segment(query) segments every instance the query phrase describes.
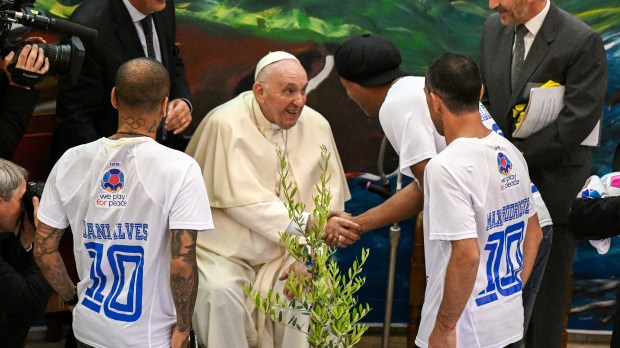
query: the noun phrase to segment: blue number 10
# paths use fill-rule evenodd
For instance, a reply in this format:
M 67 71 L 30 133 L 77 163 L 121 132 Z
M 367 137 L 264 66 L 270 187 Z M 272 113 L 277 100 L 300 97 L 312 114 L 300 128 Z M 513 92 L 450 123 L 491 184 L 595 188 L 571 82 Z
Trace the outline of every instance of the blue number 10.
M 513 225 L 508 226 L 505 231 L 500 231 L 490 234 L 484 249 L 489 251 L 489 255 L 486 266 L 486 271 L 488 284 L 486 288 L 477 295 L 476 300 L 477 307 L 498 300 L 498 296 L 508 296 L 514 294 L 522 289 L 522 282 L 517 274 L 522 270 L 523 258 L 521 247 L 525 224 L 523 220 Z M 504 260 L 504 267 L 500 276 L 500 267 Z
M 129 322 L 134 322 L 141 316 L 142 304 L 143 276 L 144 253 L 143 246 L 113 245 L 108 248 L 106 255 L 113 275 L 111 289 L 106 295 L 104 291 L 107 282 L 106 275 L 102 272 L 101 265 L 104 253 L 104 247 L 102 243 L 88 242 L 84 245 L 93 261 L 90 270 L 90 277 L 93 284 L 85 290 L 85 297 L 80 302 L 86 307 L 98 313 L 103 305 L 104 314 L 109 318 L 120 321 Z

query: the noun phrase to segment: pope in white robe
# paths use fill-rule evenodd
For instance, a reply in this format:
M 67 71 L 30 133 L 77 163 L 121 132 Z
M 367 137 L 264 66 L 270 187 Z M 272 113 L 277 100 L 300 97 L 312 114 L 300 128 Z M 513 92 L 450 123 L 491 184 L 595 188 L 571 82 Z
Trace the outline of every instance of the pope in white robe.
M 268 54 L 257 65 L 253 90 L 245 92 L 210 112 L 201 123 L 189 144 L 186 152 L 195 158 L 201 167 L 209 195 L 215 227 L 213 232 L 199 235 L 197 243 L 197 257 L 199 272 L 199 290 L 193 318 L 193 325 L 200 345 L 214 348 L 227 347 L 233 348 L 256 347 L 264 348 L 281 347 L 292 348 L 308 346 L 305 335 L 296 330 L 272 322 L 256 310 L 251 300 L 247 299 L 243 290 L 244 284 L 251 284 L 265 294 L 271 288 L 281 293 L 285 282 L 278 279 L 295 262 L 280 242 L 278 231 L 294 233 L 297 227 L 290 219 L 283 200 L 278 172 L 279 161 L 276 151 L 277 146 L 281 149 L 288 163 L 288 180 L 298 186 L 297 199 L 306 205 L 305 219 L 314 208 L 312 196 L 316 194 L 315 187 L 320 181 L 320 146 L 325 145 L 331 154 L 328 171 L 331 178 L 328 184 L 332 193 L 331 210 L 342 211 L 350 195 L 340 160 L 329 124 L 320 114 L 305 105 L 306 74 L 298 60 L 292 55 L 281 51 Z M 306 316 L 297 315 L 299 321 L 307 320 Z

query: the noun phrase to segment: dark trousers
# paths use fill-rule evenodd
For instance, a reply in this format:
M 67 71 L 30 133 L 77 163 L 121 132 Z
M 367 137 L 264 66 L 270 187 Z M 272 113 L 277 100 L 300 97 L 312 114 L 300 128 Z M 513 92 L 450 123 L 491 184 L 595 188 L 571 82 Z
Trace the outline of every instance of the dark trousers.
M 529 328 L 526 335 L 526 346 L 536 348 L 540 347 L 551 348 L 561 347 L 563 325 L 568 298 L 568 291 L 572 266 L 573 254 L 575 247 L 575 240 L 573 235 L 566 224 L 555 224 L 553 228 L 552 246 L 546 268 L 532 312 Z
M 620 347 L 620 289 L 616 297 L 615 316 L 612 335 L 611 343 L 610 347 L 617 348 L 615 347 Z
M 527 331 L 533 309 L 545 271 L 549 256 L 552 244 L 553 226 L 549 225 L 542 228 L 543 235 L 531 274 L 526 284 L 523 289 L 522 295 L 524 311 L 524 338 Z M 513 348 L 517 348 L 521 347 L 523 339 L 510 345 Z
M 0 312 L 0 348 L 17 348 L 24 347 L 31 325 L 31 319 L 21 315 L 17 315 L 1 311 Z

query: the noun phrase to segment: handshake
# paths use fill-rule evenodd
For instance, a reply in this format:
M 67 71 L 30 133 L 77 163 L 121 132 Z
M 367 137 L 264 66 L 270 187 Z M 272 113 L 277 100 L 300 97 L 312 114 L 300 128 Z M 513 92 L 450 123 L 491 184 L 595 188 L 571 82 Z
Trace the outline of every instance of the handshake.
M 340 212 L 332 211 L 329 216 L 323 239 L 327 245 L 331 247 L 339 247 L 344 248 L 354 243 L 360 239 L 360 235 L 364 232 L 357 218 L 345 212 Z

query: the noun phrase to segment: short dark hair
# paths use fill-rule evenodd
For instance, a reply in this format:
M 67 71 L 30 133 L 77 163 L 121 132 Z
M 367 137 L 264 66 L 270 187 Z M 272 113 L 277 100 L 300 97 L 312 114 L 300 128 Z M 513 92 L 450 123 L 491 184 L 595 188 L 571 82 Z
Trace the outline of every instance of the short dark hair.
M 155 59 L 142 57 L 125 62 L 118 70 L 116 76 L 116 100 L 119 104 L 133 109 L 137 109 L 151 112 L 156 110 L 159 106 L 163 98 L 168 95 L 170 86 L 169 76 L 165 67 Z
M 477 110 L 480 97 L 480 92 L 482 84 L 479 68 L 474 61 L 462 55 L 451 53 L 445 53 L 431 62 L 428 66 L 425 82 L 428 90 L 438 95 L 449 110 L 454 113 L 457 114 L 467 111 Z

